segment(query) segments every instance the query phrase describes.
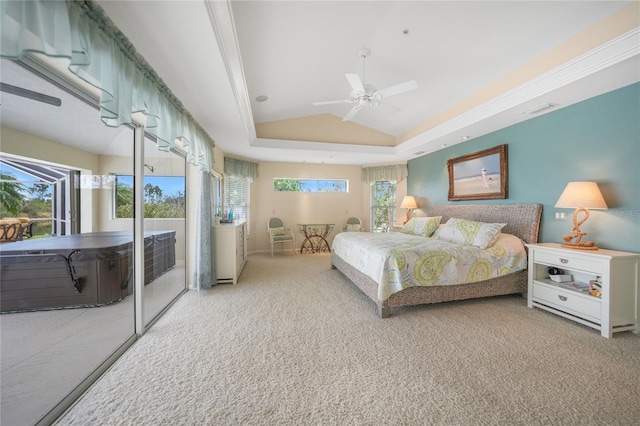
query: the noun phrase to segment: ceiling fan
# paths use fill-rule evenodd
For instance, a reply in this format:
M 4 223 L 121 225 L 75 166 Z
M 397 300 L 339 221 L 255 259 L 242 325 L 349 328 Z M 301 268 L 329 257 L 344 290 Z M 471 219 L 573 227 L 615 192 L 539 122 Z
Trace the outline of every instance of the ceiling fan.
M 362 107 L 367 106 L 374 108 L 381 104 L 388 106 L 394 109 L 399 110 L 398 108 L 392 105 L 381 102 L 382 99 L 410 91 L 418 88 L 417 82 L 414 80 L 409 81 L 380 90 L 369 84 L 365 84 L 365 60 L 370 54 L 370 49 L 364 48 L 359 51 L 359 55 L 363 60 L 363 78 L 361 80 L 358 74 L 348 73 L 345 75 L 352 89 L 349 99 L 342 100 L 324 101 L 313 102 L 313 105 L 325 105 L 343 103 L 355 104 L 347 114 L 343 117 L 342 121 L 350 121 Z

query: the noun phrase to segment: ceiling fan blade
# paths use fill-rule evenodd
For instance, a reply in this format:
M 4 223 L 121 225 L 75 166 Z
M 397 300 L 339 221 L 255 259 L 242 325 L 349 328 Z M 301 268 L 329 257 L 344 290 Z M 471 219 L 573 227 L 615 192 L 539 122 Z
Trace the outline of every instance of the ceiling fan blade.
M 327 105 L 332 104 L 347 103 L 350 101 L 348 100 L 335 100 L 333 101 L 321 101 L 313 102 L 313 105 Z
M 345 75 L 349 83 L 353 90 L 353 91 L 365 94 L 365 90 L 362 82 L 358 74 L 351 74 L 347 73 Z
M 360 109 L 360 105 L 356 105 L 343 117 L 342 121 L 350 121 Z
M 413 90 L 418 88 L 418 83 L 414 80 L 412 80 L 407 82 L 392 86 L 385 89 L 379 90 L 377 93 L 383 97 L 388 97 L 403 93 L 409 91 Z
M 392 110 L 397 113 L 401 111 L 401 108 L 391 104 L 379 101 L 377 103 L 385 108 Z
M 50 96 L 37 92 L 4 83 L 0 83 L 0 91 L 34 100 L 56 106 L 61 106 L 61 100 L 58 98 Z

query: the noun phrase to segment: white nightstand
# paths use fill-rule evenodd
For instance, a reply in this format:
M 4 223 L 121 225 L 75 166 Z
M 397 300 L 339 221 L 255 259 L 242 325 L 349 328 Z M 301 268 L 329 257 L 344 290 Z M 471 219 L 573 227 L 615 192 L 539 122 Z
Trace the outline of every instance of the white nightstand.
M 601 249 L 592 251 L 564 248 L 559 244 L 545 243 L 543 244 L 528 244 L 529 252 L 528 275 L 528 308 L 535 307 L 549 311 L 599 330 L 604 337 L 611 337 L 614 332 L 631 330 L 636 334 L 640 329 L 639 311 L 640 297 L 638 283 L 640 271 L 640 254 Z M 590 280 L 601 280 L 602 294 L 600 298 L 579 289 L 580 284 L 588 284 Z M 547 270 L 551 267 L 559 268 L 572 277 L 572 281 L 560 283 L 554 282 Z M 574 281 L 579 287 L 574 286 Z

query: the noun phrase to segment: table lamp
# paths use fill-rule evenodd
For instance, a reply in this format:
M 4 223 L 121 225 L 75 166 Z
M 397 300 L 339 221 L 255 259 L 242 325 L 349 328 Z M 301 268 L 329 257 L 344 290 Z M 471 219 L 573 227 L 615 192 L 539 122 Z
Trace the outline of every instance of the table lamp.
M 583 236 L 588 234 L 581 231 L 580 227 L 589 217 L 589 209 L 607 209 L 606 203 L 596 183 L 594 182 L 569 182 L 555 205 L 556 208 L 575 208 L 573 219 L 574 226 L 570 231 L 572 235 L 563 236 L 564 243 L 561 247 L 586 250 L 599 250 L 593 241 L 585 242 L 581 241 Z M 579 212 L 583 212 L 583 216 L 579 218 Z
M 413 209 L 417 208 L 416 200 L 415 200 L 414 196 L 405 196 L 402 202 L 400 207 L 408 209 L 407 212 L 406 219 L 404 223 L 405 224 L 409 221 L 413 212 Z

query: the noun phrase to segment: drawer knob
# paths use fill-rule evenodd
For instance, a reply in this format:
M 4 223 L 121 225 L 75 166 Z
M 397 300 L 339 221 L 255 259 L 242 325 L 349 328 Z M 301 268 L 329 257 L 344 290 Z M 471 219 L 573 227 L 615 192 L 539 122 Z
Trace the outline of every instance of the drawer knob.
M 567 297 L 566 296 L 558 295 L 559 299 L 562 301 L 567 301 Z
M 560 262 L 564 264 L 566 264 L 570 261 L 567 259 L 563 258 L 559 258 Z

